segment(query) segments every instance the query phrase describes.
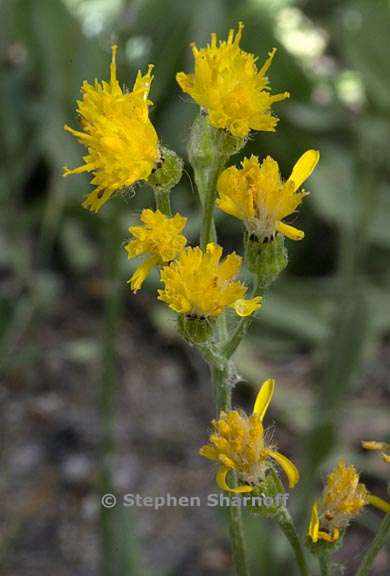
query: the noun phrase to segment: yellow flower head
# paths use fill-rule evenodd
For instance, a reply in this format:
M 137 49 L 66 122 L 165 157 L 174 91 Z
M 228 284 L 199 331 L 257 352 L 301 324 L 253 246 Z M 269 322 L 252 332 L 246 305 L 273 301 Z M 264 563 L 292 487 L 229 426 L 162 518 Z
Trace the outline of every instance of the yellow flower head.
M 272 378 L 263 383 L 256 398 L 252 414 L 248 417 L 245 413 L 234 410 L 227 412 L 221 412 L 218 420 L 212 420 L 214 430 L 209 439 L 210 444 L 204 446 L 199 450 L 199 454 L 220 464 L 216 478 L 218 486 L 223 490 L 238 493 L 251 492 L 258 484 L 264 480 L 267 472 L 273 465 L 270 461 L 271 459 L 281 466 L 287 476 L 290 488 L 294 487 L 299 480 L 299 472 L 293 463 L 285 456 L 276 451 L 273 447 L 268 446 L 264 436 L 263 419 L 273 395 L 275 382 Z M 235 470 L 239 478 L 239 485 L 235 487 L 230 487 L 227 482 L 227 476 L 230 470 Z
M 320 540 L 327 542 L 335 542 L 340 538 L 341 532 L 348 524 L 350 520 L 357 516 L 365 505 L 371 504 L 385 512 L 390 512 L 390 504 L 376 496 L 369 494 L 364 484 L 359 482 L 359 475 L 354 466 L 345 464 L 345 462 L 340 461 L 332 472 L 328 475 L 326 485 L 321 499 L 312 506 L 311 518 L 308 531 L 309 536 L 314 543 Z
M 116 191 L 131 186 L 138 181 L 147 179 L 159 158 L 158 136 L 149 118 L 148 109 L 151 103 L 148 96 L 152 79 L 152 66 L 149 66 L 148 71 L 143 77 L 139 70 L 132 92 L 122 91 L 116 76 L 116 56 L 117 46 L 112 46 L 111 81 L 99 83 L 96 79 L 94 85 L 84 82 L 82 87 L 83 99 L 79 100 L 77 109 L 83 131 L 74 130 L 65 124 L 65 129 L 75 136 L 87 149 L 87 153 L 84 157 L 85 164 L 75 169 L 65 168 L 64 175 L 93 172 L 92 183 L 97 187 L 88 196 L 83 205 L 96 212 L 105 204 Z
M 248 289 L 235 279 L 239 271 L 241 263 L 241 257 L 233 253 L 229 255 L 221 263 L 222 248 L 214 243 L 209 243 L 204 252 L 198 247 L 193 248 L 189 247 L 182 251 L 176 260 L 161 270 L 161 280 L 166 287 L 158 292 L 158 298 L 166 303 L 174 310 L 180 314 L 202 317 L 215 317 L 221 314 L 226 307 L 233 308 L 239 316 L 248 316 L 261 307 L 261 296 L 246 300 L 243 297 Z
M 260 164 L 257 157 L 252 156 L 243 160 L 241 169 L 232 166 L 224 170 L 219 177 L 217 185 L 219 195 L 217 206 L 226 213 L 244 221 L 250 235 L 255 235 L 260 242 L 267 238 L 272 238 L 276 231 L 294 240 L 301 240 L 304 236 L 304 232 L 282 222 L 285 217 L 293 213 L 302 201 L 307 192 L 298 190 L 301 185 L 311 174 L 319 160 L 319 152 L 314 150 L 308 150 L 297 161 L 288 180 L 284 182 L 281 177 L 278 163 L 269 156 Z
M 270 89 L 266 75 L 277 49 L 271 51 L 261 69 L 257 69 L 255 56 L 242 50 L 239 45 L 244 26 L 240 21 L 236 35 L 230 30 L 227 41 L 217 41 L 217 36 L 214 32 L 211 36 L 211 43 L 205 48 L 198 49 L 196 45 L 192 43 L 192 50 L 195 60 L 195 70 L 193 74 L 178 73 L 176 77 L 178 83 L 184 92 L 188 93 L 198 104 L 207 110 L 212 127 L 228 130 L 235 137 L 246 137 L 251 130 L 274 131 L 278 119 L 271 114 L 271 104 L 289 98 L 289 92 L 271 95 Z
M 146 254 L 147 258 L 139 268 L 135 271 L 130 280 L 131 289 L 136 292 L 140 289 L 146 277 L 154 266 L 168 263 L 175 259 L 181 250 L 185 247 L 187 240 L 181 233 L 186 224 L 187 219 L 179 214 L 172 217 L 168 217 L 158 210 L 144 209 L 141 214 L 140 219 L 143 225 L 130 227 L 129 232 L 135 237 L 124 246 L 130 260 L 141 255 Z
M 390 454 L 385 453 L 390 451 L 390 443 L 374 441 L 362 441 L 361 443 L 363 448 L 369 450 L 381 451 L 382 453 L 382 458 L 385 462 L 390 464 Z

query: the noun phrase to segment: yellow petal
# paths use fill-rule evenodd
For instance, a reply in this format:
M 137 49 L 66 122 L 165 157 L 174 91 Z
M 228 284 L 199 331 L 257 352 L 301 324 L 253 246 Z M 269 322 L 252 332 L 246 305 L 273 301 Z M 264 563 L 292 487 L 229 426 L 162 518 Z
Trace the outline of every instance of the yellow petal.
M 231 306 L 240 317 L 245 317 L 250 315 L 261 307 L 261 303 L 262 297 L 257 296 L 251 299 L 247 299 L 241 298 L 235 301 Z
M 368 497 L 368 503 L 372 505 L 386 513 L 390 513 L 390 503 L 377 496 L 369 494 Z
M 303 236 L 305 235 L 303 231 L 296 228 L 283 222 L 279 221 L 280 222 L 277 222 L 275 227 L 278 231 L 279 232 L 288 238 L 292 240 L 301 240 L 305 237 Z
M 289 459 L 285 456 L 278 452 L 267 448 L 262 451 L 277 462 L 283 470 L 288 478 L 289 488 L 293 488 L 297 484 L 299 480 L 299 472 L 294 463 Z
M 334 528 L 331 534 L 328 533 L 324 531 L 318 531 L 318 539 L 320 539 L 327 542 L 334 542 L 339 539 L 340 535 L 340 531 L 336 528 Z
M 315 544 L 318 540 L 319 526 L 318 505 L 316 501 L 312 507 L 310 521 L 308 529 L 308 535 Z
M 300 157 L 296 163 L 288 180 L 294 182 L 294 191 L 296 191 L 301 185 L 311 174 L 319 161 L 320 155 L 319 151 L 315 150 L 308 150 Z
M 154 266 L 159 262 L 159 258 L 156 256 L 151 256 L 150 258 L 146 259 L 142 265 L 138 267 L 128 282 L 129 282 L 132 290 L 135 293 L 141 288 L 144 281 Z
M 385 462 L 389 464 L 390 464 L 390 455 L 388 455 L 384 453 L 382 453 L 382 457 L 384 461 Z
M 227 484 L 226 479 L 229 469 L 225 466 L 221 466 L 218 470 L 216 477 L 216 481 L 219 487 L 223 490 L 228 492 L 239 493 L 244 493 L 251 492 L 254 488 L 248 485 L 243 485 L 232 488 Z
M 205 445 L 199 449 L 198 454 L 210 460 L 218 461 L 219 452 L 213 447 L 208 445 Z
M 371 450 L 386 450 L 390 448 L 390 444 L 384 442 L 372 441 L 362 441 L 361 444 L 364 449 Z
M 270 403 L 273 395 L 276 383 L 274 379 L 269 379 L 264 381 L 257 395 L 254 405 L 253 410 L 253 414 L 257 414 L 261 423 Z

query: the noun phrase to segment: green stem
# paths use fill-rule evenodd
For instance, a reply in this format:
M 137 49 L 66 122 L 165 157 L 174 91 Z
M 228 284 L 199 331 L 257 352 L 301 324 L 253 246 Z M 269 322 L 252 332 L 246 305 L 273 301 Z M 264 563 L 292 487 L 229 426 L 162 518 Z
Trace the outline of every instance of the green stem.
M 219 174 L 224 164 L 219 157 L 214 157 L 210 165 L 207 170 L 203 169 L 203 178 L 197 180 L 204 186 L 200 193 L 204 200 L 202 207 L 203 212 L 200 239 L 200 245 L 203 250 L 210 241 L 216 241 L 216 233 L 213 219 L 216 196 L 217 192 L 216 185 Z
M 320 572 L 321 576 L 331 576 L 331 572 L 329 564 L 329 556 L 327 555 L 318 555 L 318 560 L 320 568 Z
M 229 528 L 231 543 L 233 563 L 237 576 L 249 576 L 249 570 L 245 540 L 242 523 L 241 507 L 230 506 L 229 509 Z M 228 411 L 231 407 L 231 390 L 227 384 L 228 372 L 228 368 L 225 364 L 225 368 L 220 369 L 214 366 L 210 366 L 212 380 L 215 388 L 216 406 L 217 417 L 221 410 Z M 230 481 L 235 485 L 237 481 L 233 473 Z
M 232 335 L 222 348 L 222 353 L 226 358 L 230 358 L 233 354 L 239 345 L 241 341 L 246 334 L 254 319 L 254 315 L 253 314 L 247 317 L 242 317 L 238 322 Z M 260 289 L 260 283 L 258 277 L 254 283 L 252 290 L 251 298 L 258 294 Z
M 288 540 L 294 552 L 297 563 L 301 576 L 309 576 L 308 568 L 306 562 L 304 554 L 296 529 L 292 519 L 288 511 L 284 509 L 279 516 L 276 517 L 280 527 Z
M 161 189 L 157 191 L 155 189 L 155 195 L 156 205 L 157 209 L 167 216 L 171 216 L 170 194 L 171 188 Z
M 390 532 L 390 512 L 384 518 L 379 528 L 360 565 L 356 574 L 356 576 L 366 576 L 369 574 L 372 567 L 375 559 L 378 553 L 384 544 L 386 539 Z
M 113 427 L 115 411 L 114 402 L 115 391 L 117 386 L 117 362 L 116 345 L 121 309 L 121 291 L 119 283 L 119 250 L 121 241 L 118 220 L 118 213 L 115 206 L 110 215 L 110 220 L 105 223 L 104 240 L 106 271 L 109 287 L 109 291 L 105 304 L 105 312 L 102 343 L 102 372 L 99 391 L 99 408 L 101 427 L 100 458 L 100 487 L 101 495 L 112 491 L 112 477 L 111 470 L 114 447 L 114 440 Z M 109 576 L 112 572 L 112 567 L 115 563 L 116 549 L 114 519 L 113 511 L 100 506 L 101 555 L 101 576 Z

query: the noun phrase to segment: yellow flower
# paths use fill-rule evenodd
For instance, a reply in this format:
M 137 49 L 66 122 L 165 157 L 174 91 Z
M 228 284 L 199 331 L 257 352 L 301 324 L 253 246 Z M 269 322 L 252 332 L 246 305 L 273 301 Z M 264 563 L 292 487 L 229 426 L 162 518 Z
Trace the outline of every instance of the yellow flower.
M 147 258 L 137 269 L 129 280 L 132 289 L 135 293 L 140 289 L 145 279 L 153 267 L 159 264 L 169 263 L 176 258 L 178 254 L 185 246 L 187 242 L 186 237 L 180 233 L 186 225 L 187 219 L 179 214 L 172 217 L 168 217 L 158 210 L 144 209 L 141 214 L 140 219 L 143 225 L 130 227 L 129 232 L 135 237 L 124 246 L 130 260 L 141 255 L 146 254 Z
M 210 444 L 204 446 L 199 450 L 199 454 L 220 464 L 216 477 L 217 484 L 223 490 L 238 493 L 251 492 L 258 484 L 264 480 L 267 472 L 274 465 L 270 462 L 270 458 L 282 467 L 287 476 L 290 488 L 294 487 L 299 480 L 299 472 L 293 463 L 285 456 L 266 444 L 262 422 L 273 395 L 275 382 L 272 378 L 263 383 L 257 395 L 254 406 L 252 415 L 248 416 L 244 413 L 234 410 L 227 412 L 221 412 L 219 419 L 212 421 L 214 431 L 209 437 Z M 227 476 L 230 470 L 235 470 L 239 478 L 239 485 L 233 488 L 228 485 Z
M 255 56 L 242 50 L 239 45 L 244 25 L 240 22 L 236 36 L 231 28 L 227 41 L 220 41 L 217 45 L 217 36 L 214 32 L 211 36 L 211 43 L 205 48 L 198 49 L 196 45 L 192 43 L 192 50 L 195 60 L 195 70 L 193 74 L 178 73 L 176 77 L 178 83 L 184 92 L 188 93 L 198 104 L 207 110 L 210 123 L 215 128 L 226 129 L 235 137 L 246 137 L 251 130 L 274 131 L 278 120 L 271 112 L 271 104 L 289 98 L 288 92 L 271 95 L 266 73 L 271 65 L 276 49 L 271 51 L 261 69 L 257 69 Z
M 282 222 L 285 217 L 293 213 L 302 201 L 307 192 L 298 190 L 301 185 L 311 174 L 319 160 L 319 152 L 314 150 L 308 150 L 297 161 L 288 180 L 284 183 L 281 177 L 278 163 L 269 156 L 260 164 L 257 157 L 252 156 L 243 160 L 241 169 L 232 166 L 224 170 L 219 177 L 217 185 L 219 196 L 217 200 L 217 206 L 223 211 L 239 219 L 243 220 L 247 228 L 249 235 L 255 235 L 260 242 L 268 238 L 272 238 L 276 231 L 294 240 L 301 240 L 304 236 L 304 232 Z
M 174 310 L 180 314 L 202 317 L 215 317 L 221 314 L 226 307 L 233 308 L 239 316 L 248 316 L 261 306 L 261 296 L 246 300 L 243 297 L 248 289 L 240 282 L 235 280 L 241 264 L 241 257 L 233 253 L 227 256 L 221 264 L 222 248 L 214 243 L 209 243 L 204 253 L 199 247 L 189 247 L 182 251 L 176 260 L 161 270 L 161 279 L 165 286 L 164 290 L 159 290 L 159 299 L 165 302 Z
M 347 465 L 341 460 L 328 476 L 326 485 L 321 499 L 313 505 L 311 515 L 308 534 L 313 542 L 320 540 L 327 542 L 335 542 L 340 538 L 341 532 L 348 524 L 350 520 L 357 516 L 365 505 L 372 504 L 386 513 L 390 513 L 390 504 L 380 498 L 369 493 L 364 484 L 359 482 L 359 475 L 353 465 Z
M 96 212 L 107 202 L 116 191 L 131 186 L 138 181 L 147 179 L 159 158 L 158 136 L 149 118 L 148 109 L 151 103 L 148 96 L 152 79 L 152 66 L 149 66 L 148 71 L 143 77 L 139 70 L 132 92 L 122 91 L 116 76 L 116 56 L 117 46 L 112 46 L 111 81 L 99 83 L 96 79 L 94 85 L 84 82 L 82 87 L 83 99 L 79 100 L 77 109 L 83 131 L 75 130 L 65 124 L 65 129 L 75 136 L 87 149 L 87 154 L 83 158 L 86 164 L 74 169 L 65 168 L 64 175 L 93 172 L 92 184 L 96 186 L 95 190 L 89 194 L 83 205 Z
M 390 454 L 386 454 L 385 452 L 390 450 L 390 443 L 373 441 L 362 441 L 361 443 L 363 448 L 369 450 L 378 450 L 382 451 L 382 456 L 383 460 L 387 463 L 390 463 Z

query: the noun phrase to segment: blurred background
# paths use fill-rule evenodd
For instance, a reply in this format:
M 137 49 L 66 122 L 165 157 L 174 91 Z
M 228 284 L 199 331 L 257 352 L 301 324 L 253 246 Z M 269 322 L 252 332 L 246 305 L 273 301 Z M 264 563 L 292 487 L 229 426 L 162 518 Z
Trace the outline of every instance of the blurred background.
M 0 563 L 3 576 L 89 576 L 100 572 L 113 575 L 228 575 L 232 569 L 223 508 L 100 509 L 99 492 L 203 496 L 216 491 L 213 466 L 196 454 L 205 441 L 213 413 L 213 395 L 205 365 L 176 335 L 174 315 L 154 298 L 158 277 L 153 275 L 136 297 L 125 284 L 133 269 L 122 247 L 141 209 L 152 204 L 152 193 L 140 185 L 132 195 L 116 197 L 95 216 L 82 208 L 80 203 L 91 188 L 87 176 L 62 177 L 62 166 L 79 166 L 84 151 L 63 128 L 64 122 L 78 128 L 75 106 L 83 80 L 108 79 L 111 43 L 118 43 L 119 82 L 132 86 L 137 69 L 155 63 L 152 119 L 163 142 L 186 159 L 186 141 L 197 108 L 175 83 L 175 72 L 192 70 L 191 40 L 204 46 L 213 30 L 222 36 L 241 19 L 246 25 L 241 47 L 258 55 L 260 64 L 274 45 L 279 49 L 269 75 L 274 92 L 289 90 L 291 99 L 274 107 L 280 121 L 276 134 L 255 134 L 243 153 L 275 156 L 287 177 L 296 159 L 310 146 L 321 150 L 321 161 L 307 188 L 312 192 L 297 215 L 297 225 L 307 233 L 304 242 L 288 242 L 290 265 L 266 297 L 262 311 L 235 357 L 240 380 L 233 402 L 249 409 L 258 383 L 269 375 L 278 378 L 278 389 L 266 421 L 274 430 L 280 449 L 298 462 L 303 478 L 288 504 L 304 532 L 311 504 L 330 468 L 341 457 L 353 460 L 370 490 L 385 497 L 388 471 L 378 456 L 361 452 L 360 439 L 389 439 L 390 309 L 390 167 L 390 3 L 386 0 L 197 0 L 2 0 L 0 50 L 0 248 L 1 462 Z M 251 559 L 260 574 L 292 574 L 291 553 L 283 536 L 270 521 L 244 514 Z M 347 576 L 353 573 L 380 520 L 380 515 L 368 509 L 347 533 L 344 550 L 337 555 Z M 174 207 L 189 217 L 188 235 L 196 242 L 198 206 L 189 165 L 172 198 Z M 240 222 L 217 213 L 218 232 L 225 249 L 242 251 Z M 374 576 L 389 574 L 389 551 L 382 550 L 375 565 Z

